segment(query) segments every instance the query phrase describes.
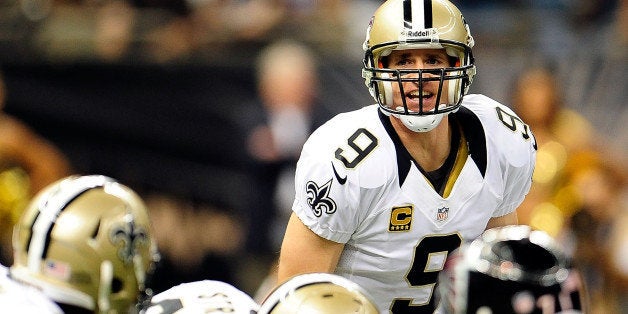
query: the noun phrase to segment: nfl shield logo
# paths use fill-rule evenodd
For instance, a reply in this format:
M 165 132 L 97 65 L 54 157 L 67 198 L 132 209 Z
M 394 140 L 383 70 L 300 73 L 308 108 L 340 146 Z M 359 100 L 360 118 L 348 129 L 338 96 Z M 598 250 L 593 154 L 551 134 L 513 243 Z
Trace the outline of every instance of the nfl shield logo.
M 443 207 L 437 209 L 437 221 L 443 221 L 447 220 L 448 216 L 449 208 L 445 207 Z

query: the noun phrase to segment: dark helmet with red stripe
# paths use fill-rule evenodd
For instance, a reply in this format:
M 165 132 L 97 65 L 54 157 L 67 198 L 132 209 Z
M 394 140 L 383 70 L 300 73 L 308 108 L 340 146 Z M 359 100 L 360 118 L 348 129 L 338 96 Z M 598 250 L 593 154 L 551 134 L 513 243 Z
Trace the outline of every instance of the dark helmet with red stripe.
M 556 313 L 573 314 L 586 312 L 586 302 L 584 284 L 578 269 L 571 264 L 570 260 L 563 252 L 558 242 L 543 231 L 533 229 L 522 224 L 488 229 L 480 238 L 463 245 L 448 257 L 444 270 L 439 274 L 439 293 L 441 312 L 445 314 L 490 313 L 524 313 L 529 314 Z
M 365 52 L 363 71 L 362 75 L 371 94 L 375 99 L 384 113 L 398 117 L 410 129 L 416 132 L 429 131 L 439 124 L 443 116 L 458 109 L 463 96 L 466 94 L 475 74 L 475 67 L 472 52 L 474 41 L 467 24 L 458 8 L 447 0 L 388 0 L 380 6 L 373 16 L 368 28 L 363 48 Z M 384 59 L 394 50 L 404 50 L 407 49 L 444 49 L 452 62 L 450 67 L 439 69 L 428 69 L 398 70 L 388 68 Z M 426 81 L 438 81 L 440 85 L 437 100 L 447 99 L 446 103 L 436 101 L 439 105 L 431 110 L 423 110 L 422 104 L 418 110 L 410 110 L 403 98 L 403 106 L 393 106 L 392 83 L 401 85 L 405 82 L 416 82 L 420 88 Z

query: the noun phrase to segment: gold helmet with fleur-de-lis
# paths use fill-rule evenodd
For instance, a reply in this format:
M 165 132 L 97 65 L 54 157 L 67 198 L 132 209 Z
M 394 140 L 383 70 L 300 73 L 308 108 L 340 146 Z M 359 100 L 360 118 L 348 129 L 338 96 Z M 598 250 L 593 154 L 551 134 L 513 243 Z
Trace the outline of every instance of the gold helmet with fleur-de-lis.
M 95 313 L 132 313 L 146 290 L 146 279 L 154 267 L 157 256 L 156 246 L 151 233 L 148 211 L 142 199 L 130 188 L 106 176 L 88 175 L 84 176 L 71 176 L 53 183 L 36 195 L 27 207 L 14 229 L 13 238 L 14 262 L 10 269 L 12 277 L 17 280 L 37 287 L 59 304 L 89 310 Z

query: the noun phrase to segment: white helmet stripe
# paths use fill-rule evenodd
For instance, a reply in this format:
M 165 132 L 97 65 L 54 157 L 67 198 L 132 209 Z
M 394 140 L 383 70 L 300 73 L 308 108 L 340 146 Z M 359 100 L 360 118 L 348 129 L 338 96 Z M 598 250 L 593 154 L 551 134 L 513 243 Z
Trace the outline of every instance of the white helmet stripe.
M 423 29 L 432 28 L 432 0 L 415 1 L 409 0 L 404 0 L 403 5 L 404 25 L 406 28 L 417 29 Z M 413 9 L 413 5 L 415 6 Z

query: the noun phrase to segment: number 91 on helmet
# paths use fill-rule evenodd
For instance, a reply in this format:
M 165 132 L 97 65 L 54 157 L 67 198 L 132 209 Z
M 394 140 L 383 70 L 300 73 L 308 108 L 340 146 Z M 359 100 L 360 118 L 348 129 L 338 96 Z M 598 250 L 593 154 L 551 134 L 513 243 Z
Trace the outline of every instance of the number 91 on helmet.
M 568 258 L 561 250 L 558 243 L 545 232 L 522 225 L 514 225 L 490 229 L 484 232 L 480 238 L 463 245 L 449 256 L 444 269 L 439 276 L 439 293 L 441 313 L 448 314 L 460 314 L 464 313 L 485 314 L 507 313 L 526 314 L 585 313 L 584 290 L 582 279 L 576 268 L 572 267 Z

